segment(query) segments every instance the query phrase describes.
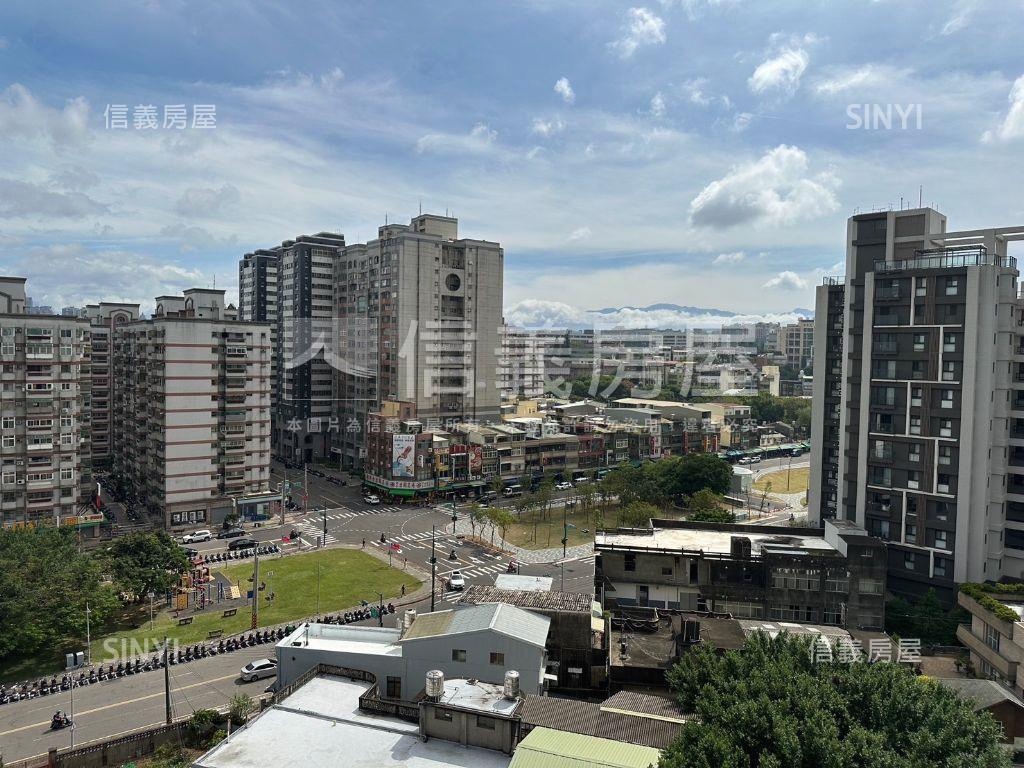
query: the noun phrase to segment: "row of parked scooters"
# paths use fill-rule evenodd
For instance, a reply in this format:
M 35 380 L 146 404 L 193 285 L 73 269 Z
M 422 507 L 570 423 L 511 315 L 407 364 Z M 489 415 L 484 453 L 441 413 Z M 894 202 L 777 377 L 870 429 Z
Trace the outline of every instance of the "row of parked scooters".
M 51 695 L 75 688 L 164 668 L 164 658 L 161 652 L 145 660 L 138 658 L 132 661 L 94 667 L 77 675 L 65 674 L 59 679 L 54 677 L 11 687 L 0 686 L 0 704 Z M 184 664 L 193 660 L 230 652 L 243 648 L 277 642 L 285 637 L 286 629 L 282 627 L 275 630 L 257 631 L 209 644 L 201 643 L 174 651 L 168 650 L 167 661 L 168 665 Z
M 372 607 L 368 606 L 353 611 L 345 612 L 344 614 L 328 615 L 320 619 L 320 623 L 329 624 L 339 624 L 337 625 L 352 623 L 378 617 L 371 609 L 377 606 Z M 384 614 L 392 614 L 396 611 L 393 603 L 389 603 L 383 607 Z
M 280 553 L 280 547 L 276 544 L 265 545 L 252 549 L 247 549 L 221 552 L 205 556 L 202 559 L 204 563 L 226 561 L 252 558 L 254 554 L 262 556 L 265 555 Z

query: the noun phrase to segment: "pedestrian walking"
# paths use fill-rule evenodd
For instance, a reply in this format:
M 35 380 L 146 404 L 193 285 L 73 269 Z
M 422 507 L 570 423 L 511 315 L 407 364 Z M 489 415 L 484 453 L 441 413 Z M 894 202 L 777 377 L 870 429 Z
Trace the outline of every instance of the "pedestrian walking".
M 362 540 L 362 549 L 365 549 L 366 544 L 366 540 L 364 537 Z
M 405 596 L 406 592 L 406 585 L 403 583 L 401 586 L 401 595 L 404 596 Z

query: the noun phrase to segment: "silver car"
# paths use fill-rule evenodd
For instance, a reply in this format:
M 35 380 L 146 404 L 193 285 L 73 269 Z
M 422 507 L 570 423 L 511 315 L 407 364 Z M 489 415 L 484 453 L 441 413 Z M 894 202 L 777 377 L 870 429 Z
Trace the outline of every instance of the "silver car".
M 241 668 L 240 675 L 241 679 L 246 682 L 251 682 L 259 679 L 277 676 L 277 660 L 267 658 L 254 661 L 247 664 Z

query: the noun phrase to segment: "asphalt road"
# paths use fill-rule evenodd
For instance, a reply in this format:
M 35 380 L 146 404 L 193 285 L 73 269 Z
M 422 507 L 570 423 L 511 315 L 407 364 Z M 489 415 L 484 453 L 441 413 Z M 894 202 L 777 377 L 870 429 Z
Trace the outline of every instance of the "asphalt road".
M 74 691 L 74 742 L 76 746 L 165 722 L 164 674 L 160 669 L 79 688 Z M 271 681 L 267 679 L 245 684 L 238 677 L 240 668 L 249 661 L 273 655 L 273 645 L 264 645 L 170 667 L 173 716 L 178 717 L 198 709 L 226 706 L 233 695 L 243 692 L 254 698 L 261 694 Z M 13 702 L 0 706 L 0 755 L 6 763 L 46 753 L 52 747 L 63 749 L 71 745 L 71 730 L 50 731 L 49 727 L 52 714 L 59 709 L 71 716 L 72 707 L 70 691 L 24 701 Z

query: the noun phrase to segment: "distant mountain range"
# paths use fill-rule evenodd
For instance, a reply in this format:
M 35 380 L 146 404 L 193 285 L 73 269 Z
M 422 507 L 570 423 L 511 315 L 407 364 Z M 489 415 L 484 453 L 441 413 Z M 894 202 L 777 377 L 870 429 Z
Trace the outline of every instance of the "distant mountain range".
M 762 321 L 789 324 L 800 318 L 814 318 L 813 310 L 798 308 L 783 312 L 745 313 L 709 308 L 660 303 L 639 307 L 634 306 L 608 307 L 596 310 L 584 310 L 566 303 L 529 299 L 505 309 L 505 321 L 516 327 L 531 329 L 546 328 L 550 329 L 623 328 L 680 329 L 687 327 L 714 327 L 724 324 L 749 324 Z
M 677 313 L 690 316 L 704 316 L 730 318 L 740 316 L 748 316 L 755 313 L 740 313 L 726 310 L 680 305 L 669 303 L 657 303 L 642 307 L 629 306 L 617 307 L 608 307 L 590 311 L 597 314 L 606 315 L 621 313 L 625 311 L 644 312 L 657 312 L 661 311 Z M 814 318 L 814 311 L 806 308 L 795 308 L 786 313 L 780 313 L 795 315 L 810 318 Z

